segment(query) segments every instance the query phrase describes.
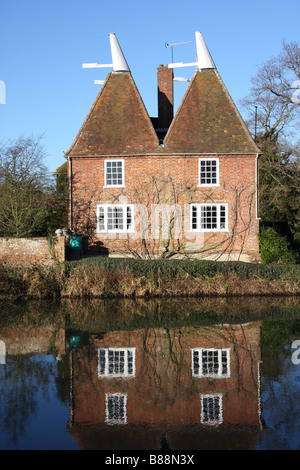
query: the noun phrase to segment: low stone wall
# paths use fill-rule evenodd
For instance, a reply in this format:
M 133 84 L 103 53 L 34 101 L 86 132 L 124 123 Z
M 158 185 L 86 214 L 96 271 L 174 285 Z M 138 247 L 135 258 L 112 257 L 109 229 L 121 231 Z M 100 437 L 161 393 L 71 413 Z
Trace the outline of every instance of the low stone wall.
M 61 236 L 62 237 L 57 237 L 56 242 L 53 247 L 53 254 L 51 252 L 47 238 L 43 237 L 29 238 L 0 238 L 0 263 L 3 263 L 13 265 L 29 265 L 37 263 L 47 265 L 53 264 L 56 260 L 61 262 L 65 261 L 65 251 L 66 253 L 65 244 L 65 237 Z

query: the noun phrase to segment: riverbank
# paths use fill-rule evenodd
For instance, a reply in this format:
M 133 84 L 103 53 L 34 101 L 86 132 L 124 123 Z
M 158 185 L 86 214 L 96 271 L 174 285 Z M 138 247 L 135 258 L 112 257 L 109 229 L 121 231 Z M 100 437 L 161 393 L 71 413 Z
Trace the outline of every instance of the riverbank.
M 113 297 L 130 298 L 175 297 L 219 297 L 273 295 L 290 295 L 294 296 L 300 294 L 300 265 L 279 265 L 253 264 L 237 262 L 194 261 L 176 260 L 145 260 L 106 258 L 88 258 L 81 260 L 57 264 L 50 266 L 35 265 L 24 267 L 14 267 L 6 265 L 0 265 L 0 300 L 60 298 L 109 298 Z

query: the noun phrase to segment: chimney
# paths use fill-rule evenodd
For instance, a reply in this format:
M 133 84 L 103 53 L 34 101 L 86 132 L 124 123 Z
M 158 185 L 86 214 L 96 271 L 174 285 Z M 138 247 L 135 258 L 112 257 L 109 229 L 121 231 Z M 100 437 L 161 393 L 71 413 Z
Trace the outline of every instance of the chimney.
M 158 96 L 158 128 L 163 129 L 167 129 L 170 125 L 173 119 L 173 69 L 169 68 L 166 66 L 160 65 L 157 70 Z

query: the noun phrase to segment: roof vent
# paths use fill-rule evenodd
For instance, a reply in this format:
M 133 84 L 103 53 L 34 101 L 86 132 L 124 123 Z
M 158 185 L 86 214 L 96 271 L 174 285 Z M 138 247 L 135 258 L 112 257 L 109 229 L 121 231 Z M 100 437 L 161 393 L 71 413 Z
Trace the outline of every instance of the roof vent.
M 129 72 L 130 70 L 125 58 L 118 41 L 115 33 L 109 33 L 110 39 L 111 50 L 112 60 L 112 64 L 86 63 L 82 64 L 82 68 L 113 68 L 114 72 Z M 103 84 L 105 80 L 95 80 L 94 83 L 97 84 Z
M 195 32 L 196 43 L 197 55 L 197 61 L 198 67 L 197 65 L 198 70 L 205 69 L 212 69 L 216 68 L 205 42 L 201 33 L 197 31 L 198 32 Z
M 111 51 L 113 66 L 113 70 L 116 72 L 125 72 L 130 71 L 130 70 L 123 53 L 116 36 L 114 32 L 109 34 L 110 38 Z
M 196 47 L 196 52 L 197 62 L 187 63 L 180 62 L 178 63 L 173 63 L 166 65 L 170 68 L 196 66 L 197 70 L 210 69 L 214 69 L 216 68 L 202 35 L 199 31 L 195 31 Z M 178 78 L 182 81 L 183 79 Z

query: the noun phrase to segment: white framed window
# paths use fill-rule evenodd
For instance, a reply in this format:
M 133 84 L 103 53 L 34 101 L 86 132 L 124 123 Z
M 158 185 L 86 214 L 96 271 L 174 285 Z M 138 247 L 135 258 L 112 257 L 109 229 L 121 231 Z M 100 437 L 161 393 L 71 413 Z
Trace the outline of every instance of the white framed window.
M 125 177 L 124 164 L 124 160 L 118 160 L 105 160 L 104 163 L 104 187 L 124 187 L 125 185 Z
M 135 377 L 135 348 L 98 348 L 98 377 L 112 377 L 110 378 L 119 377 Z
M 106 418 L 105 422 L 109 424 L 127 424 L 127 394 L 117 393 L 105 393 L 106 411 Z
M 198 182 L 199 186 L 218 186 L 219 184 L 219 159 L 217 158 L 200 158 L 199 161 L 199 180 Z
M 217 378 L 226 378 L 230 377 L 230 348 L 223 349 L 203 348 L 197 348 L 191 350 L 192 354 L 192 375 L 195 377 L 206 378 L 204 377 Z
M 222 394 L 201 394 L 201 423 L 208 425 L 220 425 L 223 421 L 223 398 Z
M 99 204 L 97 207 L 97 232 L 134 232 L 134 206 L 125 204 Z
M 191 204 L 191 211 L 190 215 L 191 225 L 191 231 L 228 231 L 228 203 L 205 204 L 207 203 L 198 203 L 196 204 Z

